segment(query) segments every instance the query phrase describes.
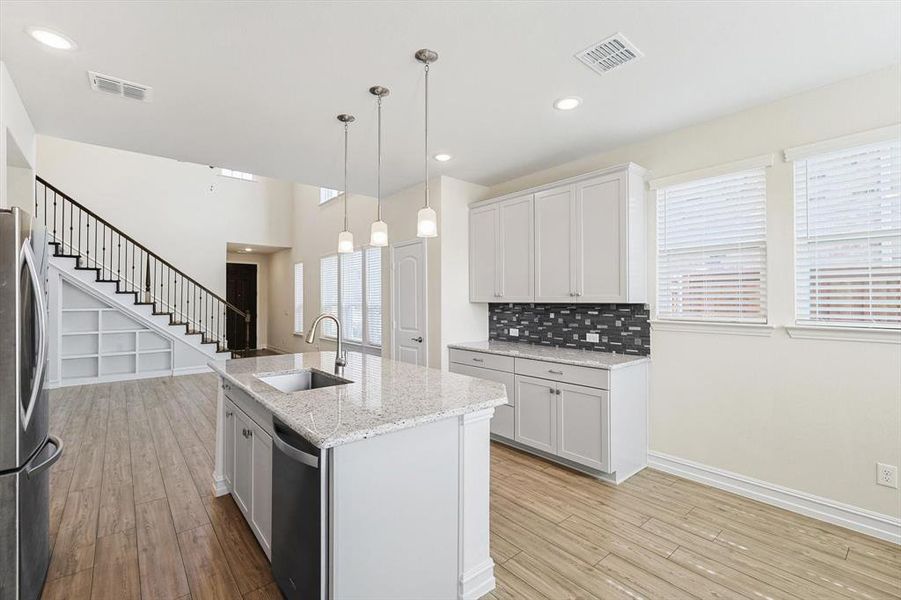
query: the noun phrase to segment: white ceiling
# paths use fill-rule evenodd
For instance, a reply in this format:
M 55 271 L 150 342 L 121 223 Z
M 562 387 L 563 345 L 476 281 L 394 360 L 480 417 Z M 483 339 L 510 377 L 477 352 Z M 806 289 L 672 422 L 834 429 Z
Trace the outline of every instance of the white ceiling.
M 901 62 L 901 2 L 258 2 L 4 2 L 0 3 L 0 50 L 39 133 L 335 188 L 342 184 L 341 128 L 334 115 L 349 111 L 358 117 L 351 130 L 351 191 L 375 192 L 375 100 L 366 90 L 376 83 L 392 89 L 384 105 L 384 192 L 400 189 L 422 178 L 422 69 L 412 56 L 419 47 L 431 47 L 441 54 L 432 71 L 432 152 L 447 151 L 456 157 L 447 164 L 432 163 L 433 171 L 488 185 L 545 167 L 879 68 Z M 572 58 L 573 53 L 616 32 L 623 32 L 646 56 L 621 70 L 599 76 Z M 154 102 L 145 104 L 91 92 L 86 73 L 88 69 L 153 86 Z M 30 24 L 58 29 L 78 42 L 78 50 L 68 53 L 43 48 L 24 34 Z M 564 95 L 581 95 L 584 106 L 567 114 L 553 110 L 552 101 Z

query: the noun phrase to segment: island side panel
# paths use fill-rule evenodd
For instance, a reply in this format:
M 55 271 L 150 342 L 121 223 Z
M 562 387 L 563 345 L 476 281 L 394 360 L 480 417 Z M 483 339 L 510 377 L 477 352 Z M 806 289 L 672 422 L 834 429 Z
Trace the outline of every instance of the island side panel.
M 213 474 L 213 492 L 215 496 L 223 496 L 229 492 L 224 475 L 225 443 L 225 401 L 222 377 L 217 377 L 217 396 L 216 429 L 215 462 Z
M 445 600 L 458 597 L 460 502 L 460 416 L 335 447 L 333 457 L 330 522 L 332 563 L 330 567 L 331 598 L 390 598 L 394 600 Z
M 460 554 L 459 558 L 460 570 L 458 598 L 472 600 L 480 598 L 495 588 L 494 563 L 490 555 L 489 530 L 490 478 L 490 421 L 494 413 L 494 407 L 460 417 L 460 492 Z

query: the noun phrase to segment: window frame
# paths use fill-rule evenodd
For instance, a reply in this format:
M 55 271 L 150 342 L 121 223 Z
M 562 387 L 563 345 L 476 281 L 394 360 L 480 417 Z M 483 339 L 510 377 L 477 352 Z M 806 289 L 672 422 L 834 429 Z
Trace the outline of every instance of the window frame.
M 802 318 L 801 309 L 802 296 L 800 287 L 801 240 L 798 229 L 799 223 L 798 170 L 801 163 L 835 154 L 849 152 L 882 143 L 896 142 L 901 132 L 901 127 L 889 127 L 785 150 L 785 161 L 792 164 L 792 291 L 792 325 L 785 326 L 789 336 L 798 339 L 825 339 L 847 341 L 883 342 L 897 344 L 901 343 L 901 320 L 894 326 L 877 323 L 869 324 L 861 320 L 845 322 Z M 870 230 L 864 232 L 840 234 L 834 240 L 847 242 L 868 237 Z M 812 307 L 812 293 L 806 299 L 809 314 L 813 312 Z M 810 176 L 806 174 L 805 188 L 809 188 Z M 810 211 L 808 203 L 804 210 Z
M 381 264 L 382 258 L 381 248 L 369 245 L 355 247 L 354 252 L 361 252 L 361 297 L 363 341 L 352 340 L 346 337 L 342 340 L 344 344 L 368 353 L 380 354 L 382 350 L 382 343 L 373 343 L 369 337 L 370 333 L 369 326 L 368 269 L 366 257 L 367 252 L 374 250 L 379 253 Z M 344 306 L 342 284 L 343 271 L 341 254 L 333 252 L 320 256 L 320 310 L 322 310 L 321 300 L 322 296 L 322 274 L 321 269 L 322 259 L 336 257 L 337 267 L 336 275 L 337 289 L 337 316 L 341 320 Z M 331 341 L 337 341 L 336 336 L 323 334 L 322 338 Z M 380 309 L 380 315 L 384 316 L 382 298 L 380 293 L 379 299 Z
M 772 154 L 757 157 L 657 179 L 650 181 L 650 189 L 654 192 L 655 258 L 655 282 L 652 327 L 662 331 L 684 331 L 694 328 L 715 333 L 730 333 L 768 336 L 774 328 L 770 323 L 770 249 L 769 244 L 768 169 L 773 163 Z M 669 189 L 712 179 L 746 174 L 759 171 L 763 179 L 763 230 L 760 242 L 735 242 L 720 245 L 720 250 L 736 250 L 753 245 L 762 245 L 761 287 L 762 320 L 710 318 L 694 315 L 682 317 L 661 313 L 660 295 L 661 291 L 661 232 L 659 226 L 661 196 Z
M 294 296 L 294 335 L 299 336 L 304 335 L 305 327 L 305 309 L 304 295 L 306 288 L 306 278 L 304 262 L 299 260 L 293 264 Z M 300 309 L 300 320 L 301 328 L 298 330 L 296 326 L 298 321 L 298 313 L 297 309 L 298 305 L 297 290 L 297 268 L 299 265 L 301 269 L 301 286 Z

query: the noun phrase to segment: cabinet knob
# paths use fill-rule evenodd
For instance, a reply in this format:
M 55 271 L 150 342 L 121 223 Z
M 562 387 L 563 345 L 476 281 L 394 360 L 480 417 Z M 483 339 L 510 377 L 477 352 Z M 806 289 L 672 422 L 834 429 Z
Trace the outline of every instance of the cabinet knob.
M 555 393 L 559 396 L 560 394 L 561 396 L 561 391 L 560 389 L 556 389 Z
M 226 411 L 225 415 L 227 418 L 233 416 L 233 412 L 231 411 Z
M 555 395 L 555 389 L 553 388 L 549 388 L 549 393 L 553 395 L 554 393 Z

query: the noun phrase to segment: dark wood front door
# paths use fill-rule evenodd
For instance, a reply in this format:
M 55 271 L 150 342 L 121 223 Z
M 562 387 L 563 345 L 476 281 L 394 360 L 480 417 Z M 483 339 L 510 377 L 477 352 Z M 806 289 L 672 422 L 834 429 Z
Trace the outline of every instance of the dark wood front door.
M 257 305 L 257 265 L 251 264 L 227 263 L 227 278 L 226 301 L 245 311 L 249 310 L 251 314 L 249 345 L 247 342 L 244 318 L 228 310 L 227 323 L 227 337 L 230 349 L 237 350 L 242 350 L 246 348 L 256 348 L 257 344 L 256 333 Z

